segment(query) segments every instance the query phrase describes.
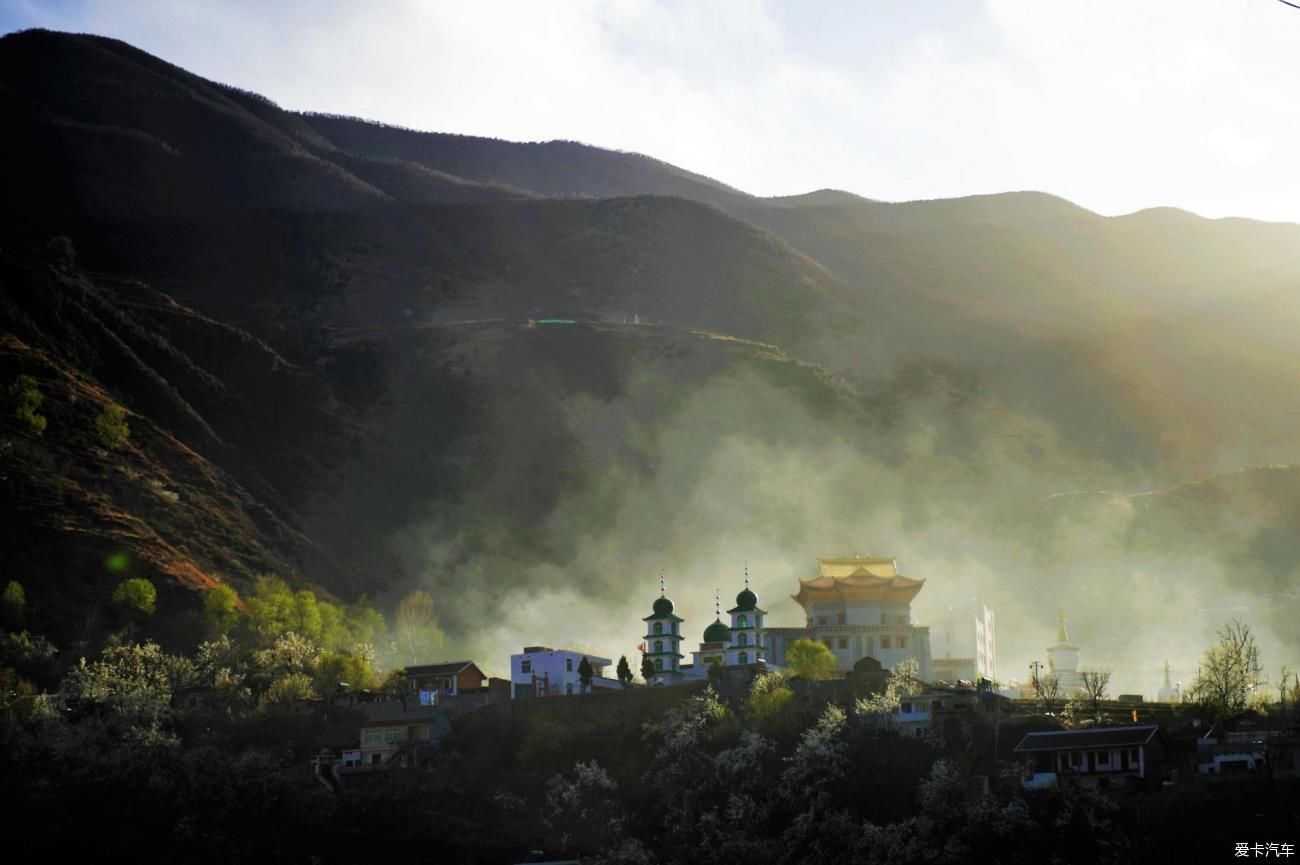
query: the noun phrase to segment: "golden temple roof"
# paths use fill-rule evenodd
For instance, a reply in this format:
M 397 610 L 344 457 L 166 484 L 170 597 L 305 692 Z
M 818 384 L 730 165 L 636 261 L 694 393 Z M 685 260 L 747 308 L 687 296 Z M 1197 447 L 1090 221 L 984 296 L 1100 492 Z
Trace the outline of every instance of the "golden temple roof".
M 842 558 L 819 558 L 819 575 L 811 579 L 801 579 L 799 592 L 791 597 L 805 609 L 812 603 L 818 601 L 872 600 L 896 603 L 910 603 L 923 587 L 924 580 L 898 575 L 894 558 L 879 558 L 846 557 Z

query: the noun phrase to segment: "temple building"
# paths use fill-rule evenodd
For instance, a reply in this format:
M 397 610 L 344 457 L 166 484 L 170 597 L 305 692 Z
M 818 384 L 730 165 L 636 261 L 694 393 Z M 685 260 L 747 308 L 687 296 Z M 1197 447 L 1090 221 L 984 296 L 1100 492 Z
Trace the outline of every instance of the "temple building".
M 899 575 L 894 557 L 854 557 L 818 558 L 818 574 L 810 579 L 799 579 L 799 592 L 791 596 L 803 609 L 807 626 L 799 628 L 776 627 L 766 628 L 763 636 L 765 657 L 773 665 L 784 666 L 787 645 L 797 639 L 814 639 L 823 642 L 837 659 L 841 672 L 850 671 L 860 659 L 871 657 L 890 670 L 909 657 L 917 659 L 919 678 L 927 682 L 933 678 L 929 628 L 912 624 L 911 605 L 925 581 Z
M 1079 667 L 1079 647 L 1070 642 L 1066 627 L 1065 613 L 1061 609 L 1058 613 L 1058 630 L 1057 641 L 1054 645 L 1047 647 L 1049 673 L 1056 675 L 1060 686 L 1060 694 L 1069 695 L 1083 688 L 1083 680 Z

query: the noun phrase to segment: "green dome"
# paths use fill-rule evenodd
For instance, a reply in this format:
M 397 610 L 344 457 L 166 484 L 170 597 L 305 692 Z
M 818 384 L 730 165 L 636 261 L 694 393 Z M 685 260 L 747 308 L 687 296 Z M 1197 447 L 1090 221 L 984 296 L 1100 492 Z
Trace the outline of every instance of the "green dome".
M 653 605 L 653 611 L 655 616 L 665 616 L 673 613 L 674 607 L 673 602 L 669 599 L 665 597 L 661 597 L 656 599 Z
M 738 609 L 742 611 L 755 610 L 757 603 L 757 596 L 747 587 L 737 595 L 736 601 Z
M 730 639 L 730 629 L 723 623 L 719 620 L 715 618 L 715 622 L 708 626 L 704 632 L 703 637 L 703 641 L 707 643 L 720 642 L 728 642 Z

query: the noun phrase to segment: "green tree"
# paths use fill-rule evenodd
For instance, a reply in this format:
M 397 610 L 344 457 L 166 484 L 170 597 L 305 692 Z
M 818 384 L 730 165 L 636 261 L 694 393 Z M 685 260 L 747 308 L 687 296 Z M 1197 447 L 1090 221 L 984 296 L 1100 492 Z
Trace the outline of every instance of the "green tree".
M 117 403 L 108 403 L 96 418 L 95 423 L 95 428 L 102 444 L 106 447 L 112 449 L 118 449 L 125 445 L 129 438 L 130 430 L 125 409 Z
M 405 669 L 400 667 L 390 671 L 379 684 L 379 689 L 387 698 L 400 700 L 404 713 L 407 709 L 407 703 L 412 695 L 412 688 L 411 681 L 407 678 Z
M 1256 688 L 1265 682 L 1257 645 L 1248 625 L 1235 620 L 1218 632 L 1218 644 L 1206 650 L 1197 676 L 1189 691 L 1193 701 L 1202 705 L 1217 718 L 1231 717 L 1245 711 Z
M 828 647 L 820 641 L 807 639 L 791 641 L 786 650 L 786 664 L 796 676 L 811 680 L 825 680 L 833 677 L 838 669 L 838 661 Z
M 285 673 L 273 681 L 266 693 L 266 701 L 273 704 L 291 704 L 297 701 L 309 699 L 315 695 L 312 684 L 312 679 L 304 673 Z
M 216 638 L 228 635 L 238 621 L 239 615 L 239 597 L 232 587 L 224 584 L 218 584 L 203 595 L 203 615 L 209 629 Z
M 296 616 L 296 605 L 293 591 L 284 580 L 274 575 L 263 575 L 255 579 L 252 590 L 245 599 L 245 606 L 249 616 L 249 625 L 262 645 L 268 645 L 280 636 L 292 630 Z
M 46 428 L 47 420 L 45 416 L 40 414 L 39 410 L 44 401 L 44 395 L 40 392 L 36 379 L 29 375 L 19 375 L 10 387 L 9 392 L 14 402 L 14 415 L 36 436 L 41 436 Z
M 339 685 L 344 684 L 355 690 L 368 690 L 374 683 L 375 675 L 367 659 L 358 655 L 345 652 L 331 651 L 322 654 L 317 664 L 314 681 L 317 692 L 323 695 L 332 694 Z
M 120 583 L 112 594 L 112 603 L 130 621 L 141 621 L 153 615 L 156 608 L 157 592 L 152 582 L 143 578 L 131 578 Z
M 647 655 L 643 655 L 640 670 L 642 678 L 648 683 L 653 679 L 656 674 L 656 670 L 652 661 Z
M 766 720 L 777 716 L 792 702 L 794 695 L 792 690 L 786 687 L 784 677 L 777 673 L 762 673 L 754 678 L 746 704 L 746 708 L 750 716 L 759 720 Z
M 583 656 L 578 666 L 578 670 L 580 682 L 580 688 L 582 692 L 590 691 L 594 674 L 592 666 L 587 657 Z
M 892 724 L 890 716 L 899 711 L 902 701 L 923 692 L 925 687 L 918 677 L 918 664 L 915 658 L 907 658 L 892 669 L 883 694 L 875 694 L 857 701 L 856 710 L 859 716 L 878 724 Z
M 617 668 L 617 680 L 626 688 L 630 685 L 633 679 L 633 674 L 625 654 L 620 659 Z
M 423 591 L 414 591 L 399 603 L 394 617 L 398 635 L 404 647 L 410 654 L 412 664 L 419 663 L 419 653 L 433 651 L 441 642 L 441 632 L 437 625 L 434 613 L 434 602 L 432 596 Z
M 0 597 L 0 610 L 3 614 L 4 625 L 8 630 L 16 632 L 23 630 L 25 626 L 26 604 L 25 592 L 21 584 L 16 581 L 9 581 Z
M 60 692 L 68 709 L 74 713 L 93 712 L 123 719 L 131 723 L 147 726 L 154 726 L 170 716 L 171 698 L 176 689 L 193 683 L 196 677 L 195 665 L 183 657 L 167 655 L 155 642 L 112 647 L 106 649 L 100 659 L 88 664 L 84 660 L 65 677 Z

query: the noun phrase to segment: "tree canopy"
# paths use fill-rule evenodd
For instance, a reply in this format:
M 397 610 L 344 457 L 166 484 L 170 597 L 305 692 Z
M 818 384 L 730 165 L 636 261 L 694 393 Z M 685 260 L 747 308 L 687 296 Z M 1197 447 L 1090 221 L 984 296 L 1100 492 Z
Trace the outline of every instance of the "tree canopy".
M 794 675 L 808 680 L 825 680 L 833 677 L 838 669 L 838 661 L 828 647 L 819 640 L 799 639 L 791 642 L 786 649 L 786 663 Z
M 1263 671 L 1255 639 L 1248 625 L 1235 620 L 1218 632 L 1218 643 L 1206 650 L 1198 674 L 1189 691 L 1191 698 L 1213 713 L 1216 718 L 1232 717 L 1245 711 L 1256 688 L 1264 682 Z

